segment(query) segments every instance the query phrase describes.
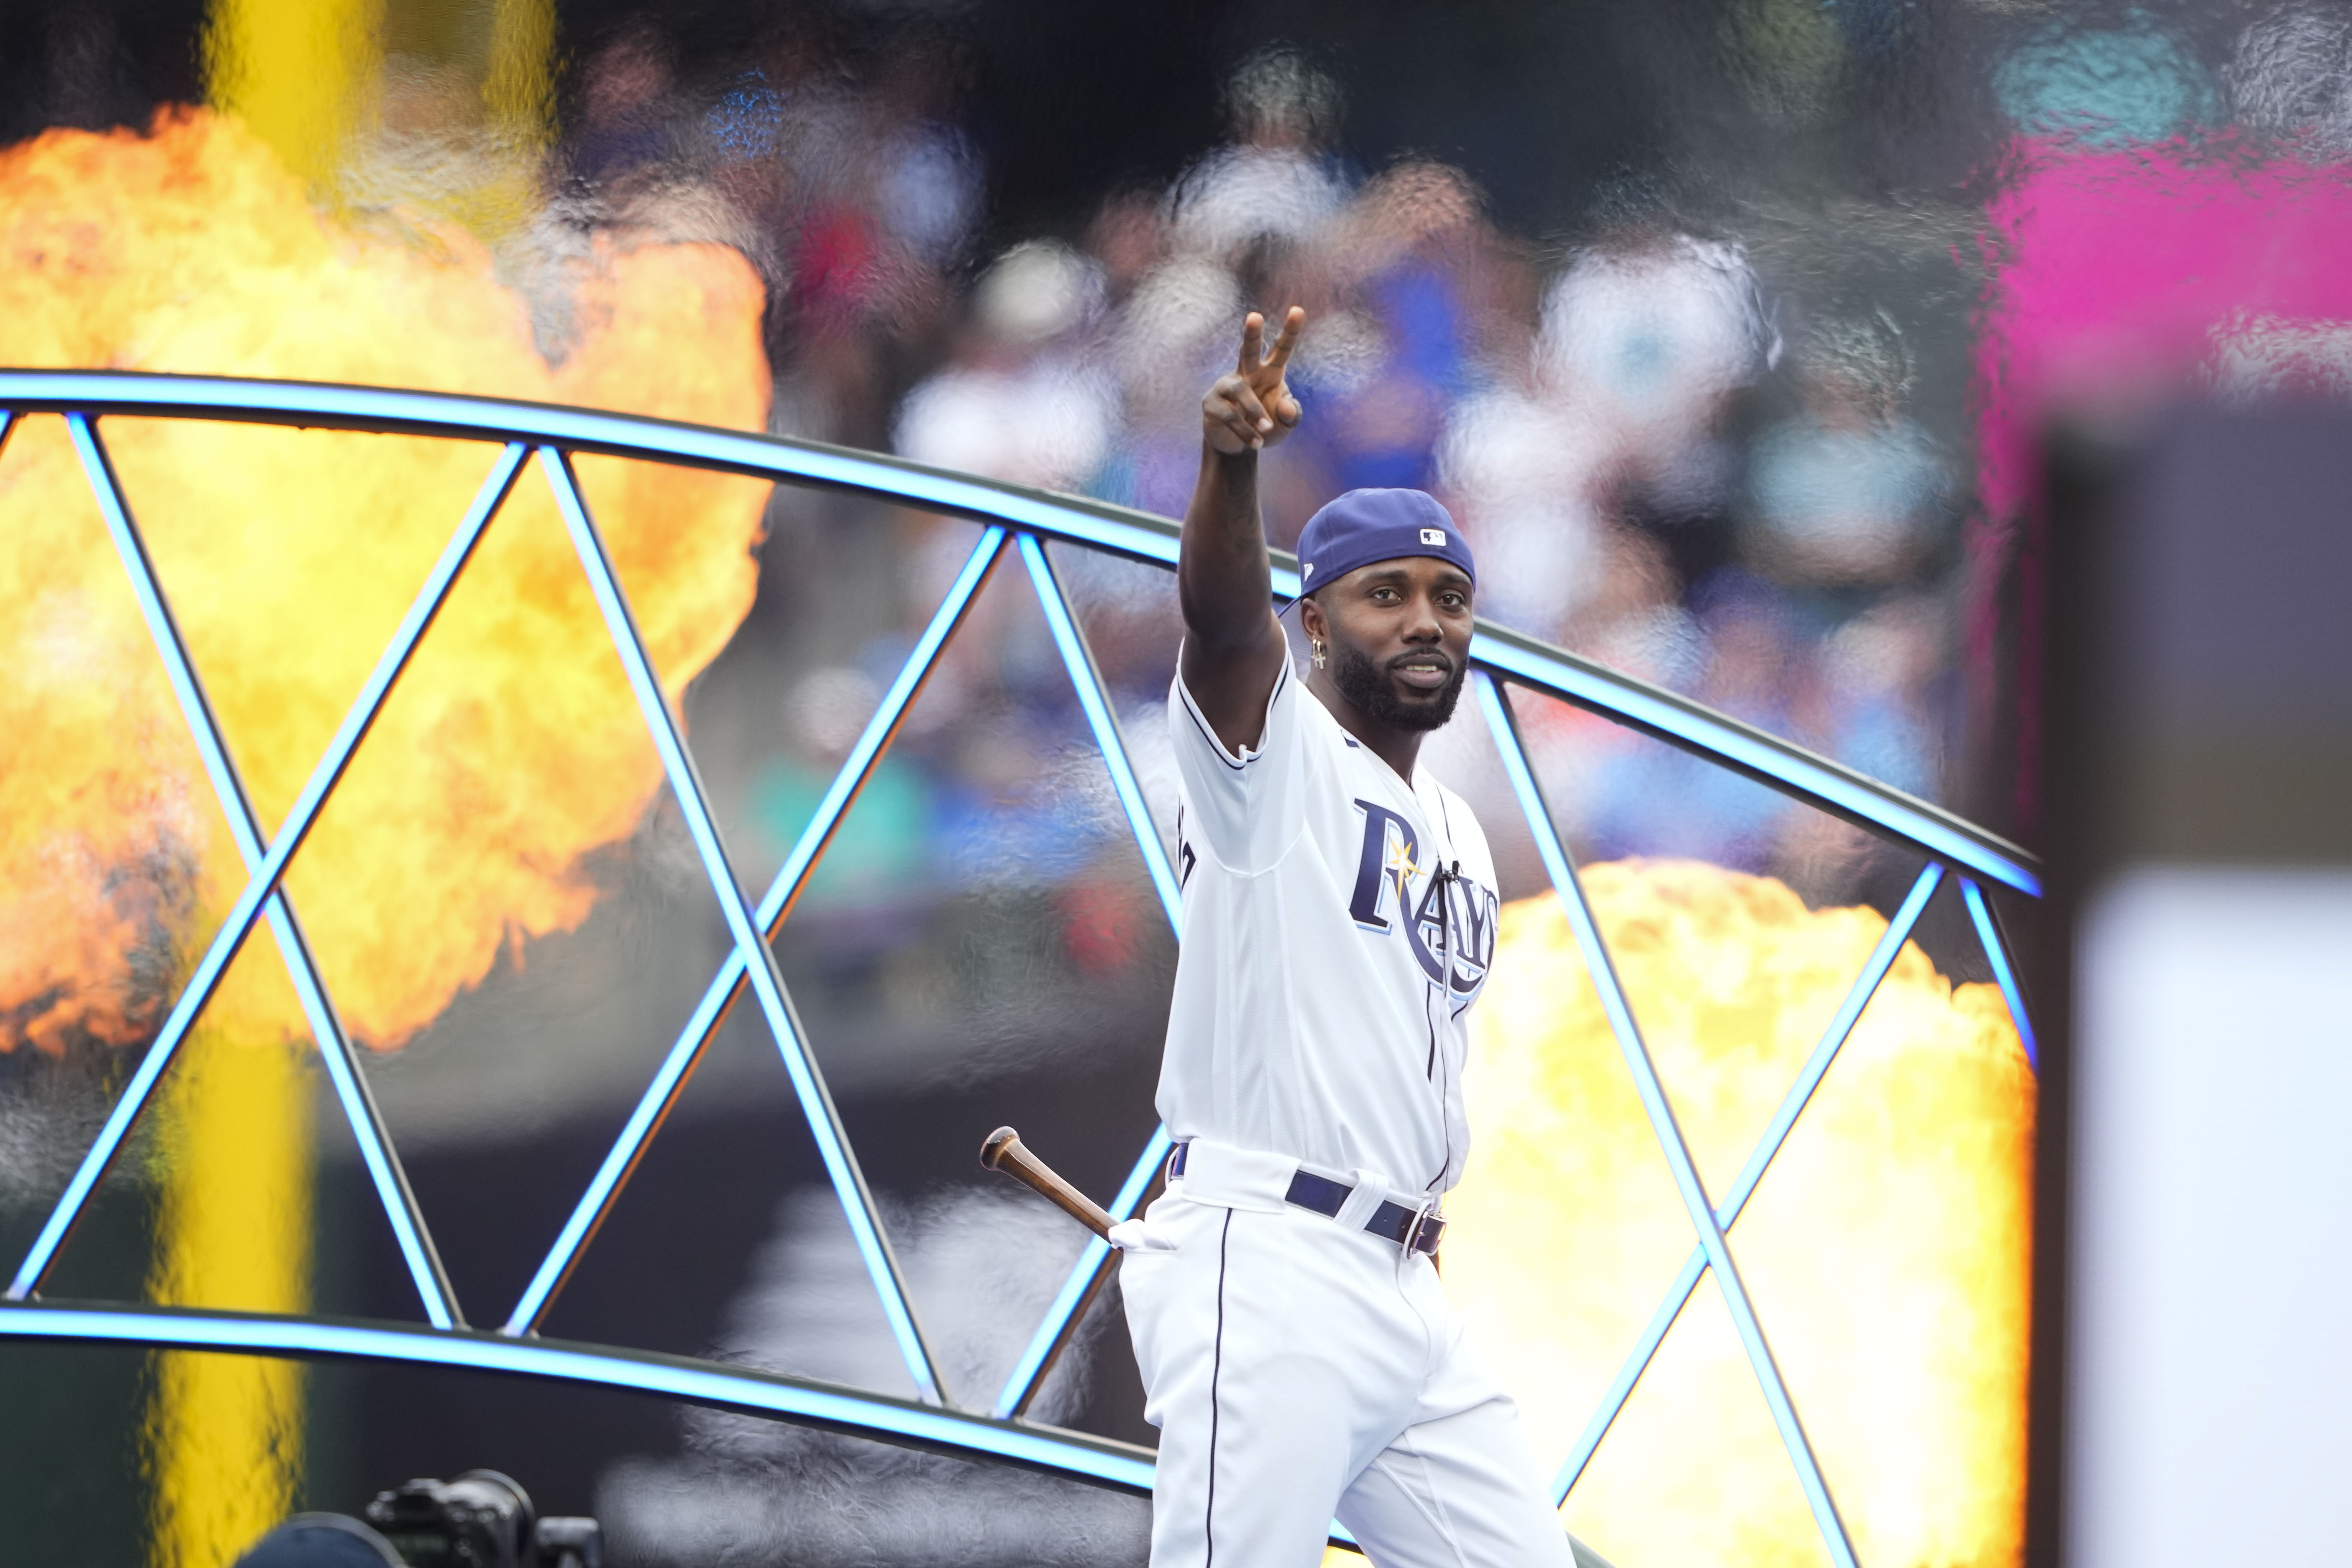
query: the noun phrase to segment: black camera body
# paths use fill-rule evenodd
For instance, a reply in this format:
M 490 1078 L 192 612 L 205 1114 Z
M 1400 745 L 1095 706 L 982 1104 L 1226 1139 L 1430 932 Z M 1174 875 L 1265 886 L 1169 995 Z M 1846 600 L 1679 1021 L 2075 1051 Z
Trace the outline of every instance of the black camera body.
M 603 1534 L 596 1520 L 573 1517 L 537 1518 L 527 1492 L 513 1479 L 497 1471 L 475 1468 L 446 1481 L 421 1478 L 379 1493 L 364 1509 L 365 1522 L 341 1515 L 300 1514 L 263 1539 L 240 1560 L 236 1568 L 602 1568 Z

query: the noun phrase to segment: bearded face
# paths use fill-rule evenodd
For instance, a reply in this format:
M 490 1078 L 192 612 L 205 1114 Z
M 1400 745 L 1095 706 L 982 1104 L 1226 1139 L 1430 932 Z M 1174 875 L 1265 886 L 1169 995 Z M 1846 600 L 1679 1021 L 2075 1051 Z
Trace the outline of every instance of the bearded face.
M 1377 723 L 1411 731 L 1432 731 L 1451 721 L 1469 668 L 1437 647 L 1413 647 L 1379 660 L 1347 638 L 1335 624 L 1328 646 L 1332 680 L 1343 697 Z M 1442 685 L 1423 687 L 1433 672 L 1444 675 Z

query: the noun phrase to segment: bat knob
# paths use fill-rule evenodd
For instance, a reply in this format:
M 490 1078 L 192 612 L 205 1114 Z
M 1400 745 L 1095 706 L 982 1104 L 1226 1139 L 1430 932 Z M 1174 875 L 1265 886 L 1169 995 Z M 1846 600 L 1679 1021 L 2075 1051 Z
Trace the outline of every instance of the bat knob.
M 1003 1125 L 990 1134 L 984 1142 L 980 1156 L 981 1162 L 984 1168 L 996 1169 L 1007 1149 L 1019 1142 L 1019 1135 L 1014 1128 Z

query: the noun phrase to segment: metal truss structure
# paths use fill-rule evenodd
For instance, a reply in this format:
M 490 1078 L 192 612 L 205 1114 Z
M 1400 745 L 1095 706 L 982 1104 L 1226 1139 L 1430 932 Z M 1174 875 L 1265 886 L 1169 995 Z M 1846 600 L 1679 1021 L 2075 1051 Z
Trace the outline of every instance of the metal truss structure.
M 1027 1421 L 1024 1412 L 1109 1270 L 1110 1250 L 1090 1240 L 1001 1390 L 951 1397 L 913 1309 L 899 1268 L 770 948 L 834 833 L 1008 544 L 1030 580 L 1167 916 L 1179 920 L 1178 884 L 1096 667 L 1045 546 L 1050 541 L 1173 568 L 1179 538 L 1172 522 L 1126 509 L 813 443 L 550 405 L 341 385 L 106 373 L 0 372 L 0 444 L 25 414 L 62 415 L 249 876 L 0 1300 L 0 1336 L 441 1364 L 653 1393 L 1149 1492 L 1150 1452 Z M 281 879 L 509 491 L 533 460 L 549 484 L 725 920 L 732 946 L 520 1297 L 494 1331 L 467 1326 Z M 1555 1481 L 1556 1501 L 1574 1486 L 1703 1275 L 1712 1270 L 1836 1568 L 1858 1568 L 1850 1540 L 1745 1289 L 1727 1237 L 1943 879 L 1954 877 L 2030 1056 L 2033 1043 L 2013 970 L 1982 883 L 2040 896 L 2032 858 L 1956 816 L 1678 696 L 1481 620 L 1472 645 L 1475 695 L 1685 1204 L 1696 1242 Z M 1568 701 L 1763 783 L 1925 856 L 1927 862 L 1727 1194 L 1709 1194 L 1701 1181 L 1521 739 L 1508 689 L 1515 685 Z M 744 899 L 687 747 L 571 465 L 583 452 L 747 475 L 798 486 L 854 492 L 982 523 L 980 539 L 757 905 Z M 101 438 L 100 419 L 119 414 L 417 435 L 495 444 L 499 450 L 475 499 L 274 837 L 262 833 Z M 430 1326 L 40 1300 L 42 1280 L 242 942 L 262 920 L 271 929 Z M 917 1392 L 912 1401 L 715 1363 L 540 1339 L 535 1331 L 732 1003 L 748 987 L 772 1036 Z M 1164 1128 L 1144 1148 L 1108 1209 L 1122 1219 L 1137 1210 L 1170 1146 Z M 1297 592 L 1296 563 L 1277 558 L 1276 594 Z

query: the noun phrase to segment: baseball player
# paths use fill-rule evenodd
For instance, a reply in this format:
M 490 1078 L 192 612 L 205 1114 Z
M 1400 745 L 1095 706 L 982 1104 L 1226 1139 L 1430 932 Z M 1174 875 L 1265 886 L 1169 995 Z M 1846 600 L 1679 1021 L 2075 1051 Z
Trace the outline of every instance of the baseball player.
M 1154 1490 L 1153 1568 L 1309 1568 L 1336 1513 L 1381 1568 L 1571 1568 L 1571 1552 L 1524 1440 L 1517 1415 L 1468 1346 L 1434 1270 L 1441 1197 L 1460 1177 L 1468 1146 L 1461 1089 L 1465 1019 L 1495 947 L 1498 899 L 1486 842 L 1466 803 L 1415 765 L 1422 739 L 1452 715 L 1466 673 L 1475 571 L 1472 555 L 1443 506 L 1419 490 L 1356 489 L 1317 512 L 1299 542 L 1305 596 L 1297 608 L 1313 666 L 1302 682 L 1276 614 L 1257 496 L 1258 457 L 1301 422 L 1284 373 L 1306 315 L 1292 308 L 1268 353 L 1260 315 L 1246 318 L 1238 366 L 1206 393 L 1202 473 L 1183 523 L 1178 587 L 1187 632 L 1169 706 L 1182 783 L 1178 831 L 1184 925 L 1157 1107 L 1177 1142 L 1166 1195 L 1114 1232 L 1134 1348 L 1161 1439 Z

